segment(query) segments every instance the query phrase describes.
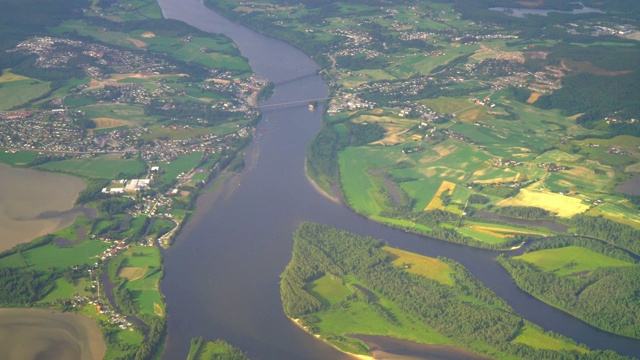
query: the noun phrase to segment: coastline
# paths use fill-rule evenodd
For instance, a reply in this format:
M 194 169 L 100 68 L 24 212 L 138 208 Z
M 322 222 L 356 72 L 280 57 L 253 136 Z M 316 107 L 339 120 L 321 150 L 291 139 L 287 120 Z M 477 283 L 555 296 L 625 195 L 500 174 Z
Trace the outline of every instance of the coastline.
M 319 334 L 315 334 L 309 331 L 305 326 L 301 324 L 300 320 L 288 316 L 286 317 L 295 324 L 301 329 L 307 333 L 321 340 L 325 343 L 331 346 L 337 350 L 350 356 L 356 359 L 365 360 L 374 360 L 375 358 L 374 356 L 368 355 L 356 354 L 345 351 L 338 348 L 332 344 L 322 339 Z
M 309 182 L 318 193 L 335 203 L 339 204 L 340 203 L 340 199 L 334 195 L 328 193 L 317 184 L 309 175 L 307 169 L 307 158 L 305 157 L 304 169 L 305 175 L 305 176 Z

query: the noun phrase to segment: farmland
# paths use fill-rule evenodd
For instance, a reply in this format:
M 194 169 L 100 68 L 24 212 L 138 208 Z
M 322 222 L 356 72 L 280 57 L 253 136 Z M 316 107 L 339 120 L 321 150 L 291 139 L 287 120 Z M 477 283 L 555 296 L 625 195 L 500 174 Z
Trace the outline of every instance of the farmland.
M 542 350 L 560 351 L 567 349 L 589 354 L 589 350 L 563 337 L 549 333 L 527 321 L 515 322 L 517 315 L 510 312 L 508 307 L 490 291 L 486 291 L 470 277 L 465 277 L 465 269 L 458 264 L 447 259 L 435 259 L 384 246 L 376 240 L 360 237 L 322 225 L 305 223 L 294 234 L 293 257 L 282 276 L 281 293 L 285 313 L 304 328 L 342 351 L 359 354 L 368 354 L 369 349 L 357 339 L 358 335 L 382 335 L 423 344 L 453 345 L 495 358 L 512 358 L 512 345 L 523 344 L 527 346 L 527 355 Z M 500 351 L 488 344 L 467 340 L 475 335 L 480 327 L 464 336 L 464 326 L 473 326 L 473 317 L 461 321 L 459 317 L 475 312 L 494 313 L 484 324 L 484 328 L 497 324 L 514 332 L 503 340 L 494 334 L 496 342 L 501 342 Z M 454 314 L 460 326 L 453 328 L 443 325 L 451 322 L 447 314 Z M 351 269 L 332 274 L 328 269 Z M 393 284 L 398 284 L 395 291 L 389 291 Z M 300 278 L 302 273 L 307 274 L 306 278 Z M 430 294 L 418 294 L 421 290 Z M 491 306 L 486 302 L 491 299 Z

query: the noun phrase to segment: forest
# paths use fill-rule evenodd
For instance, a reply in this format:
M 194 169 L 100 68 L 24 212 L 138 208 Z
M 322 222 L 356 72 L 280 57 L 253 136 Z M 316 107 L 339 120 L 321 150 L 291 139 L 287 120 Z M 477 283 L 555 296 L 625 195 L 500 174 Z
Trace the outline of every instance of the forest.
M 570 246 L 579 246 L 609 257 L 629 262 L 636 265 L 615 267 L 598 267 L 590 271 L 579 272 L 574 275 L 562 276 L 541 269 L 530 262 L 501 255 L 497 260 L 512 276 L 519 287 L 530 294 L 581 319 L 586 322 L 604 330 L 626 336 L 640 338 L 640 314 L 638 310 L 638 290 L 640 286 L 640 268 L 634 258 L 622 251 L 592 239 L 562 237 L 538 243 L 527 249 L 527 253 L 548 249 L 555 249 Z M 569 262 L 566 266 L 573 266 L 576 262 Z
M 359 236 L 319 224 L 303 223 L 294 234 L 294 245 L 292 259 L 281 276 L 281 296 L 285 313 L 292 318 L 300 318 L 304 324 L 309 324 L 312 333 L 317 322 L 316 313 L 326 310 L 326 305 L 305 290 L 305 284 L 325 275 L 340 279 L 344 282 L 346 278 L 355 279 L 359 286 L 380 295 L 396 304 L 404 316 L 423 322 L 443 335 L 455 340 L 458 345 L 498 358 L 515 357 L 527 359 L 609 359 L 620 358 L 615 353 L 595 351 L 584 353 L 572 351 L 549 351 L 512 342 L 524 326 L 533 326 L 511 310 L 510 306 L 480 283 L 462 266 L 450 259 L 440 259 L 452 268 L 453 286 L 410 273 L 389 263 L 390 254 L 381 250 L 382 241 Z M 351 306 L 348 300 L 331 306 Z M 379 303 L 373 307 L 382 307 L 384 312 L 390 310 Z M 393 312 L 389 317 L 393 320 Z

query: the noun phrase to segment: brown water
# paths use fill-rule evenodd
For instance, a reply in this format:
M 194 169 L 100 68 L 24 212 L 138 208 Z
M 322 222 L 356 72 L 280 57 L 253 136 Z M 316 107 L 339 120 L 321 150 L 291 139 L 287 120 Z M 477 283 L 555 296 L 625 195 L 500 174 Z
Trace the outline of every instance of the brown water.
M 362 340 L 370 348 L 375 359 L 400 360 L 425 359 L 452 360 L 486 360 L 491 359 L 484 356 L 479 355 L 465 349 L 453 346 L 439 345 L 421 344 L 409 341 L 384 336 L 366 335 L 349 335 L 347 336 Z
M 79 314 L 39 309 L 0 309 L 0 359 L 38 360 L 55 360 L 102 359 L 106 350 L 106 345 L 102 337 L 102 333 L 93 319 Z
M 82 210 L 73 209 L 73 204 L 79 192 L 86 187 L 81 179 L 65 175 L 42 172 L 28 169 L 13 168 L 5 164 L 0 164 L 0 230 L 0 252 L 9 249 L 19 243 L 28 242 L 39 236 L 56 231 L 70 225 Z

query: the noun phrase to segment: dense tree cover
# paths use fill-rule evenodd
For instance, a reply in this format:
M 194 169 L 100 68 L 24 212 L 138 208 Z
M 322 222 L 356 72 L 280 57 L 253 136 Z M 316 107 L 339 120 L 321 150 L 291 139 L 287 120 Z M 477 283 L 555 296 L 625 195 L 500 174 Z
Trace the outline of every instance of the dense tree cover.
M 111 215 L 124 213 L 135 205 L 135 201 L 129 198 L 111 198 L 104 201 L 98 203 L 98 208 L 99 210 Z
M 46 27 L 52 27 L 67 19 L 82 17 L 83 15 L 80 9 L 88 6 L 88 1 L 84 0 L 54 1 L 44 0 L 3 0 L 0 15 L 0 33 L 3 35 L 0 38 L 0 49 L 4 52 L 0 59 L 0 67 L 11 67 L 17 63 L 11 64 L 11 60 L 16 60 L 3 51 L 11 47 L 28 36 L 35 34 L 47 34 Z
M 592 237 L 600 239 L 620 248 L 628 250 L 638 255 L 640 255 L 640 230 L 634 228 L 602 217 L 595 217 L 587 215 L 577 215 L 570 219 L 569 224 L 575 228 L 575 233 L 588 237 Z
M 527 261 L 501 256 L 497 260 L 512 276 L 520 288 L 550 304 L 568 312 L 586 322 L 604 330 L 627 336 L 640 338 L 640 314 L 638 289 L 640 288 L 640 265 L 603 268 L 568 276 L 558 276 L 553 273 L 543 271 Z M 527 252 L 570 246 L 581 246 L 602 254 L 618 259 L 635 263 L 634 259 L 622 251 L 594 240 L 564 237 L 534 244 Z
M 490 202 L 490 199 L 487 197 L 480 194 L 474 194 L 471 194 L 468 199 L 469 204 L 485 204 Z
M 382 126 L 377 123 L 367 123 L 355 124 L 351 122 L 345 122 L 345 125 L 349 133 L 351 146 L 358 146 L 363 145 L 379 140 L 384 136 L 385 130 Z
M 526 206 L 503 206 L 494 208 L 497 213 L 504 216 L 508 217 L 528 219 L 537 219 L 548 218 L 551 214 L 550 212 L 544 209 L 538 207 Z
M 330 126 L 324 123 L 320 130 L 309 144 L 307 154 L 307 160 L 308 170 L 317 176 L 325 177 L 335 183 L 338 181 L 338 166 L 337 153 L 340 149 L 338 147 L 338 142 L 339 134 Z
M 204 342 L 202 338 L 195 338 L 191 340 L 191 345 L 188 360 L 249 360 L 248 356 L 242 351 L 223 340 L 216 340 L 212 342 Z M 215 348 L 207 352 L 207 347 Z M 211 357 L 204 357 L 208 355 Z
M 137 306 L 133 298 L 133 295 L 131 290 L 125 287 L 127 281 L 124 281 L 118 286 L 113 289 L 113 293 L 115 301 L 118 307 L 126 314 L 131 315 L 135 315 L 137 312 Z
M 0 268 L 0 305 L 4 306 L 29 304 L 37 301 L 43 298 L 47 293 L 53 289 L 56 284 L 47 277 L 39 276 L 36 271 L 13 268 Z
M 176 101 L 168 103 L 165 100 L 155 99 L 145 107 L 145 115 L 152 116 L 159 116 L 167 118 L 171 118 L 178 123 L 182 124 L 195 126 L 202 125 L 203 120 L 207 126 L 213 126 L 238 117 L 238 113 L 236 112 L 213 108 L 208 104 L 192 101 L 184 101 L 180 102 Z
M 91 201 L 106 198 L 108 197 L 108 194 L 102 193 L 102 189 L 106 187 L 110 182 L 110 180 L 100 179 L 88 179 L 84 181 L 87 183 L 87 187 L 79 193 L 75 203 L 79 205 L 81 204 L 85 204 Z
M 348 276 L 356 279 L 361 286 L 373 290 L 396 304 L 406 316 L 428 324 L 442 334 L 458 341 L 459 345 L 497 357 L 515 356 L 523 359 L 619 358 L 611 352 L 593 352 L 586 354 L 564 351 L 558 352 L 536 349 L 520 344 L 509 343 L 525 325 L 531 325 L 512 311 L 506 303 L 478 281 L 460 265 L 448 259 L 442 259 L 452 268 L 453 286 L 445 285 L 433 280 L 407 272 L 389 263 L 389 254 L 381 250 L 382 242 L 371 238 L 365 238 L 319 224 L 304 223 L 294 234 L 294 244 L 292 260 L 281 277 L 281 294 L 285 313 L 292 318 L 302 317 L 304 321 L 310 321 L 313 329 L 314 312 L 322 311 L 323 305 L 303 289 L 306 283 L 325 275 L 341 278 Z M 354 298 L 363 298 L 355 293 Z

